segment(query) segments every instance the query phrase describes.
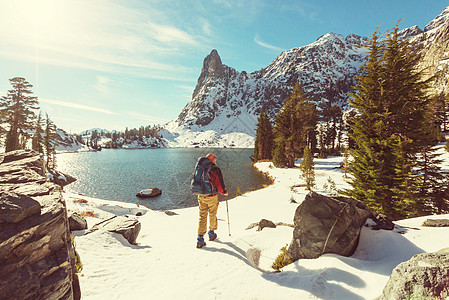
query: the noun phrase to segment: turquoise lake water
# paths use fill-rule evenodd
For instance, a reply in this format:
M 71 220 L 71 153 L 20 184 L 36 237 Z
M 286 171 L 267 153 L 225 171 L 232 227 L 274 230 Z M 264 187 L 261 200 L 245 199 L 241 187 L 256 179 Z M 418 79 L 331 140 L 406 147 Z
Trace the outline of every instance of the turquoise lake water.
M 271 182 L 268 178 L 256 170 L 248 157 L 253 153 L 253 149 L 241 149 L 169 148 L 167 149 L 105 149 L 99 152 L 90 152 L 58 154 L 57 159 L 58 170 L 75 177 L 77 181 L 65 187 L 65 191 L 77 193 L 91 197 L 142 204 L 152 209 L 171 209 L 189 207 L 197 205 L 197 201 L 190 191 L 190 183 L 197 159 L 211 152 L 218 156 L 217 164 L 222 171 L 226 187 L 229 192 L 229 197 L 234 197 L 238 188 L 243 192 L 259 189 Z M 142 189 L 156 187 L 162 189 L 162 195 L 154 198 L 140 199 L 134 195 Z M 227 198 L 220 195 L 220 201 Z

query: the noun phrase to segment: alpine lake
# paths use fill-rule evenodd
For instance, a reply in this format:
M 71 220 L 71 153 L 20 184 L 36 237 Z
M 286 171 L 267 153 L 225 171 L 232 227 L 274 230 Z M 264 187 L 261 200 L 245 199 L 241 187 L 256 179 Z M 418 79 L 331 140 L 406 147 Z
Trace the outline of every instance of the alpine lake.
M 137 203 L 156 210 L 163 210 L 190 207 L 198 205 L 196 198 L 190 191 L 190 184 L 197 159 L 209 153 L 213 153 L 218 157 L 217 164 L 221 169 L 226 187 L 229 193 L 228 197 L 220 195 L 220 201 L 236 196 L 237 188 L 243 193 L 261 188 L 271 183 L 271 180 L 254 168 L 249 156 L 253 154 L 253 149 L 229 148 L 218 148 L 214 149 L 202 148 L 165 148 L 161 149 L 105 149 L 95 152 L 65 153 L 57 154 L 57 169 L 63 173 L 76 177 L 77 181 L 64 187 L 64 191 L 101 199 L 126 202 Z M 141 189 L 157 187 L 162 190 L 162 195 L 154 197 L 141 199 L 135 196 Z

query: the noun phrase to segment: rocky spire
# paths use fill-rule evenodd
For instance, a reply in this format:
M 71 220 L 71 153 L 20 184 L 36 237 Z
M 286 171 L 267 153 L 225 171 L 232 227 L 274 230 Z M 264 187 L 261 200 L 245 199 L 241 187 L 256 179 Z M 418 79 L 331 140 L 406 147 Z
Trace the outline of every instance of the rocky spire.
M 195 89 L 193 94 L 193 98 L 195 97 L 201 88 L 206 82 L 208 78 L 225 78 L 225 71 L 220 57 L 216 49 L 213 49 L 209 55 L 204 59 L 202 68 L 201 73 L 198 79 L 197 85 Z

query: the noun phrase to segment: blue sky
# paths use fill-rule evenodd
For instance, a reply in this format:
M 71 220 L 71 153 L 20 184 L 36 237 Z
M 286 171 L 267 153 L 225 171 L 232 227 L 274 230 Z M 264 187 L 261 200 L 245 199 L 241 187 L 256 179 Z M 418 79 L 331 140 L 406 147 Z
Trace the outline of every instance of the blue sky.
M 4 94 L 10 87 L 9 79 L 18 76 L 26 78 L 33 86 L 33 92 L 39 99 L 42 110 L 48 113 L 58 126 L 74 133 L 94 127 L 122 130 L 142 126 L 165 123 L 175 118 L 190 100 L 205 56 L 213 49 L 217 49 L 224 63 L 240 71 L 252 72 L 268 65 L 281 51 L 309 44 L 325 33 L 334 32 L 345 36 L 352 33 L 368 37 L 379 24 L 381 32 L 391 29 L 401 17 L 400 29 L 416 25 L 422 28 L 448 5 L 448 1 L 432 0 L 321 1 L 215 0 L 139 0 L 0 0 L 0 93 Z

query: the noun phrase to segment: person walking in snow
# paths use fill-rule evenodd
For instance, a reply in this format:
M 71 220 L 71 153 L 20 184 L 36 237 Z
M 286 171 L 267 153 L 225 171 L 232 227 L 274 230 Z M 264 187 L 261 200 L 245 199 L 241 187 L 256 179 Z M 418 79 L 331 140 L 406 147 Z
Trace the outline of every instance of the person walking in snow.
M 207 230 L 207 217 L 209 214 L 209 232 L 208 230 L 209 241 L 213 241 L 217 238 L 217 234 L 214 232 L 218 227 L 216 214 L 218 209 L 219 202 L 218 197 L 218 193 L 219 193 L 227 197 L 228 193 L 226 190 L 222 175 L 220 168 L 216 166 L 217 156 L 209 152 L 205 157 L 200 157 L 197 162 L 191 183 L 191 187 L 193 194 L 198 196 L 199 210 L 198 236 L 197 239 L 197 249 L 207 245 L 204 240 L 204 236 Z

